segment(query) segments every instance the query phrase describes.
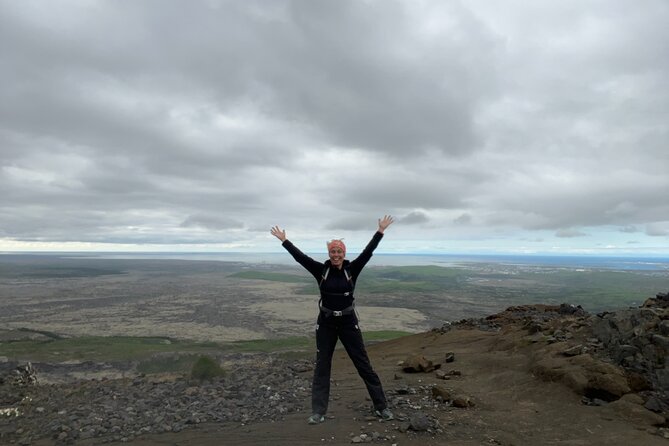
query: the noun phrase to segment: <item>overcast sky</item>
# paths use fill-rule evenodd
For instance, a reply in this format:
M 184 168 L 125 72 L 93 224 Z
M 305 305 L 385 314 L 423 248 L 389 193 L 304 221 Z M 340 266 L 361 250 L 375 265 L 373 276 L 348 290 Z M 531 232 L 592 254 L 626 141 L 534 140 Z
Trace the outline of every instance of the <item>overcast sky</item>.
M 669 3 L 665 0 L 456 1 L 314 0 L 219 1 L 215 0 L 58 1 L 0 0 L 0 250 L 276 251 L 282 248 L 268 232 L 273 224 L 286 228 L 288 237 L 307 252 L 325 251 L 325 240 L 344 237 L 352 253 L 364 247 L 384 213 L 396 216 L 378 252 L 531 253 L 669 253 Z

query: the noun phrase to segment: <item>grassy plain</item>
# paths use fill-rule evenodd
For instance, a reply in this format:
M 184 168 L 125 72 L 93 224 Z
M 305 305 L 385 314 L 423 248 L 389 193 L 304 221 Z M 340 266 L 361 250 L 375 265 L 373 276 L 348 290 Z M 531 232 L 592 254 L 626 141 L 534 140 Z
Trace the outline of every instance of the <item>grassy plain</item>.
M 581 306 L 590 311 L 601 311 L 638 305 L 644 300 L 667 288 L 669 271 L 616 271 L 596 269 L 572 269 L 549 267 L 523 267 L 487 264 L 471 264 L 463 267 L 415 266 L 389 267 L 374 267 L 366 269 L 356 289 L 356 294 L 385 295 L 403 294 L 410 296 L 415 294 L 424 295 L 457 294 L 470 297 L 479 301 L 495 301 L 511 305 L 522 303 L 561 303 L 566 302 Z M 292 273 L 268 273 L 260 271 L 251 271 L 232 275 L 244 279 L 264 280 L 303 284 L 296 292 L 303 294 L 316 294 L 318 290 L 311 277 Z
M 0 342 L 0 355 L 14 361 L 27 361 L 53 363 L 58 362 L 86 361 L 114 363 L 125 362 L 135 362 L 137 372 L 148 374 L 165 373 L 180 373 L 189 371 L 197 360 L 203 356 L 212 357 L 224 357 L 236 354 L 272 353 L 284 356 L 301 357 L 313 355 L 314 339 L 306 337 L 292 337 L 277 339 L 263 339 L 223 343 L 207 342 L 196 342 L 184 340 L 150 337 L 96 336 L 40 340 L 19 340 L 7 342 Z M 376 342 L 394 339 L 410 334 L 402 331 L 372 331 L 364 334 L 366 342 Z
M 200 342 L 156 337 L 90 336 L 45 340 L 21 340 L 0 342 L 0 355 L 13 359 L 30 359 L 49 362 L 69 360 L 102 361 L 140 360 L 152 355 L 172 353 L 189 354 L 211 354 L 252 353 L 261 352 L 265 353 L 312 349 L 315 341 L 308 337 L 291 337 L 276 339 L 263 339 L 239 341 L 223 343 L 209 342 Z M 401 331 L 371 331 L 364 334 L 365 340 L 369 342 L 391 340 L 411 333 Z
M 314 279 L 299 266 L 294 266 L 208 261 L 155 260 L 131 260 L 29 255 L 2 255 L 0 263 L 0 356 L 15 357 L 25 355 L 52 360 L 112 360 L 118 357 L 134 359 L 177 352 L 184 355 L 217 352 L 256 352 L 298 350 L 310 347 L 317 310 L 318 290 Z M 492 314 L 513 305 L 535 303 L 558 304 L 564 302 L 583 306 L 587 311 L 596 312 L 640 305 L 647 298 L 668 290 L 669 271 L 619 271 L 593 268 L 579 269 L 563 267 L 470 263 L 449 267 L 433 266 L 367 267 L 359 279 L 356 291 L 356 301 L 363 331 L 369 341 L 427 330 L 444 322 Z

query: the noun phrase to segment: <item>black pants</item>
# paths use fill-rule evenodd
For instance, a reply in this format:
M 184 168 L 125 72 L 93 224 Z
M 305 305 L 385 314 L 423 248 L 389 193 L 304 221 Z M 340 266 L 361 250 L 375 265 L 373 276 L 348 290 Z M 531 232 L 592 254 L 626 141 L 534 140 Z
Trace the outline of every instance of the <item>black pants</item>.
M 379 377 L 374 371 L 369 360 L 355 314 L 337 317 L 333 316 L 326 317 L 321 311 L 318 320 L 318 325 L 316 331 L 317 355 L 312 387 L 312 413 L 325 414 L 328 407 L 330 388 L 330 378 L 333 353 L 338 339 L 341 341 L 367 388 L 375 409 L 381 411 L 387 407 L 385 395 Z

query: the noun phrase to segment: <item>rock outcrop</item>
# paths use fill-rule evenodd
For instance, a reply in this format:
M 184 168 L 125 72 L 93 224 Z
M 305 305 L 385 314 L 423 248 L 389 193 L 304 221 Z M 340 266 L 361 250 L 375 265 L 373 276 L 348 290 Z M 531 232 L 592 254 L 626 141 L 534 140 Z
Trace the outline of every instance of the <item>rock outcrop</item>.
M 665 414 L 669 413 L 669 293 L 658 293 L 656 297 L 646 300 L 642 307 L 598 314 L 592 321 L 592 333 L 601 342 L 603 351 L 612 363 L 621 367 L 626 371 L 631 388 L 644 397 L 644 405 L 655 412 Z
M 527 305 L 510 307 L 502 312 L 483 319 L 469 319 L 446 325 L 437 331 L 443 333 L 455 327 L 476 328 L 486 330 L 497 330 L 507 334 L 517 331 L 517 336 L 500 336 L 498 349 L 514 349 L 529 345 L 533 346 L 531 356 L 533 374 L 542 379 L 563 383 L 584 397 L 583 403 L 597 405 L 615 402 L 616 409 L 627 413 L 629 418 L 642 419 L 653 425 L 663 425 L 669 418 L 669 293 L 658 293 L 656 297 L 647 299 L 641 307 L 591 315 L 579 306 L 566 304 L 556 305 Z

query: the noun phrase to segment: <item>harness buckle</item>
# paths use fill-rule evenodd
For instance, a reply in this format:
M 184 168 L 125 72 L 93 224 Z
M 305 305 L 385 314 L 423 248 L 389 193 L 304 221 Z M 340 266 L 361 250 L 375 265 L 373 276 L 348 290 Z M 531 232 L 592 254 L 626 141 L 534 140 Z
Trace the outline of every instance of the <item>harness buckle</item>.
M 342 316 L 343 314 L 343 312 L 341 311 L 333 311 L 333 316 L 338 317 Z

